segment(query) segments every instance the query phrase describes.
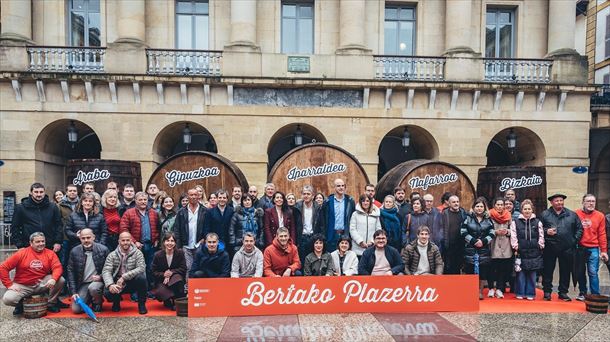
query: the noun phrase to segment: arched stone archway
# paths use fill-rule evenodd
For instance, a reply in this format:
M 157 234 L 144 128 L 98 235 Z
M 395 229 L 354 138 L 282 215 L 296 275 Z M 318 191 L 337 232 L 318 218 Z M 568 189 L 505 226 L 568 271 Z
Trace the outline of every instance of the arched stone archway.
M 291 150 L 296 147 L 294 139 L 297 129 L 300 129 L 303 135 L 302 144 L 307 144 L 315 141 L 316 142 L 326 143 L 327 141 L 324 135 L 315 127 L 304 123 L 291 123 L 280 128 L 270 139 L 267 150 L 268 158 L 268 173 L 275 163 L 283 156 Z
M 382 138 L 378 151 L 379 160 L 378 169 L 378 179 L 380 179 L 390 170 L 397 165 L 408 160 L 421 159 L 437 160 L 439 155 L 439 150 L 438 145 L 432 134 L 422 127 L 413 125 L 402 125 L 391 130 Z M 406 150 L 402 145 L 402 139 L 405 128 L 408 128 L 410 135 L 410 142 L 409 146 Z
M 487 161 L 487 167 L 498 166 L 509 166 L 513 165 L 526 166 L 545 166 L 546 152 L 545 146 L 541 139 L 536 133 L 529 129 L 524 127 L 515 126 L 503 129 L 494 136 L 488 145 L 486 153 Z M 507 137 L 512 130 L 516 137 L 516 146 L 513 154 L 508 147 Z
M 186 151 L 186 146 L 183 142 L 183 132 L 187 124 L 191 132 L 191 143 L 188 148 L 189 151 L 205 151 L 214 153 L 218 153 L 217 146 L 214 138 L 208 130 L 199 124 L 191 121 L 179 121 L 171 124 L 163 128 L 156 137 L 153 146 L 153 158 L 156 163 L 161 163 L 173 156 L 179 153 Z
M 35 170 L 36 180 L 42 182 L 49 189 L 63 189 L 65 185 L 65 178 L 67 161 L 71 159 L 100 159 L 102 148 L 101 143 L 95 131 L 88 125 L 78 120 L 62 119 L 53 122 L 44 127 L 39 134 L 35 143 Z M 77 131 L 77 142 L 73 145 L 68 140 L 68 130 L 72 122 Z
M 596 208 L 604 212 L 608 209 L 608 205 L 610 202 L 610 141 L 601 150 L 597 156 L 591 156 L 591 167 L 589 171 L 589 177 L 588 192 L 596 195 L 597 199 Z

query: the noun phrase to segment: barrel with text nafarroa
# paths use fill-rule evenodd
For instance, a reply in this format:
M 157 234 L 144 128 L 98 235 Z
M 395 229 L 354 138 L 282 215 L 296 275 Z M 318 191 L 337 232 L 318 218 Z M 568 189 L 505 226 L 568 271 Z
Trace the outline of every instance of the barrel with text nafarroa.
M 188 310 L 188 317 L 235 316 L 330 313 L 360 312 L 395 313 L 418 312 L 460 312 L 479 311 L 478 288 L 478 277 L 471 275 L 444 275 L 442 276 L 365 276 L 343 277 L 296 277 L 221 279 L 189 279 Z

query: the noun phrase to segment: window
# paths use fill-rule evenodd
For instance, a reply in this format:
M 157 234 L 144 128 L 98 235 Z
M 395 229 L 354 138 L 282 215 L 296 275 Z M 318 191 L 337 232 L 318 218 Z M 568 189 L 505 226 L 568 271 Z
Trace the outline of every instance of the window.
M 282 3 L 282 53 L 313 54 L 313 13 L 314 15 L 313 3 L 309 2 L 295 2 L 291 3 Z
M 207 50 L 209 45 L 208 33 L 209 21 L 209 6 L 208 1 L 200 0 L 176 0 L 176 49 L 190 49 Z
M 100 0 L 71 0 L 69 3 L 69 24 L 70 22 L 69 38 L 71 46 L 79 46 L 88 47 L 92 46 L 96 47 L 101 45 L 100 7 Z
M 514 55 L 514 11 L 505 9 L 488 9 L 486 15 L 486 34 L 485 57 L 498 58 L 512 58 Z
M 384 53 L 388 55 L 415 55 L 415 26 L 416 22 L 415 15 L 415 7 L 389 6 L 385 8 L 384 46 Z

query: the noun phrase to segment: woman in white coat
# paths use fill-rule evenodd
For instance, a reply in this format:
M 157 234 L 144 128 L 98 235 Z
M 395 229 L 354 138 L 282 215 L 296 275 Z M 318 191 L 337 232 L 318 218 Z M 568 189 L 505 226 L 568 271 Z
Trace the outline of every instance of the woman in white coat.
M 382 229 L 380 221 L 380 212 L 378 208 L 372 204 L 372 200 L 366 195 L 362 193 L 350 220 L 350 234 L 352 241 L 352 250 L 359 256 L 361 256 L 364 250 L 373 244 L 373 235 L 376 230 Z
M 333 262 L 336 276 L 347 276 L 358 275 L 358 260 L 357 256 L 354 252 L 350 250 L 352 245 L 351 239 L 347 237 L 343 236 L 339 240 L 337 244 L 337 249 L 331 253 L 331 257 Z

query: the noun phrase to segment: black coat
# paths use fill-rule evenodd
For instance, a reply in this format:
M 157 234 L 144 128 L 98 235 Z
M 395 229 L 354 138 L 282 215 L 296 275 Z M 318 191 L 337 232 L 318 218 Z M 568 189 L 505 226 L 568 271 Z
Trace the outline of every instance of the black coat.
M 176 219 L 174 225 L 174 230 L 176 234 L 176 248 L 182 248 L 188 245 L 189 238 L 188 215 L 188 204 L 186 207 L 182 207 L 176 214 Z M 199 205 L 197 221 L 197 231 L 195 239 L 196 243 L 205 238 L 204 231 L 204 226 L 205 218 L 207 210 L 203 205 Z
M 545 210 L 541 215 L 541 219 L 545 235 L 545 248 L 551 248 L 556 251 L 560 252 L 576 248 L 577 244 L 581 239 L 583 232 L 582 224 L 580 218 L 572 211 L 566 208 L 563 209 L 558 215 L 552 207 Z M 557 228 L 557 234 L 552 236 L 547 234 L 548 229 L 552 227 Z
M 86 257 L 84 249 L 81 244 L 71 250 L 67 268 L 68 287 L 72 294 L 78 293 L 78 289 L 83 282 L 86 261 Z M 94 243 L 92 254 L 93 262 L 97 273 L 101 278 L 103 267 L 107 257 L 110 252 L 107 247 L 99 243 Z
M 518 252 L 521 259 L 521 268 L 525 271 L 535 271 L 543 269 L 543 254 L 538 242 L 539 238 L 539 226 L 540 220 L 535 217 L 527 219 L 521 216 L 516 220 L 514 220 L 515 224 L 516 234 L 518 242 Z
M 376 247 L 374 245 L 367 248 L 363 253 L 358 265 L 358 275 L 371 275 L 375 265 L 376 260 L 375 251 Z M 385 255 L 390 265 L 393 274 L 396 275 L 403 272 L 405 266 L 401 256 L 399 252 L 393 247 L 387 244 L 384 249 Z
M 82 211 L 76 211 L 70 214 L 66 222 L 65 231 L 71 246 L 75 246 L 80 243 L 79 239 L 77 236 L 77 232 L 85 228 L 90 228 L 95 235 L 95 241 L 106 246 L 106 242 L 108 234 L 105 219 L 102 213 L 95 214 L 92 212 L 87 218 Z
M 231 265 L 228 253 L 224 251 L 224 248 L 219 244 L 217 252 L 213 254 L 210 254 L 205 244 L 202 244 L 195 256 L 191 269 L 189 273 L 189 277 L 196 278 L 230 278 Z
M 22 200 L 20 204 L 16 205 L 14 211 L 11 231 L 13 242 L 17 248 L 21 248 L 29 246 L 29 236 L 35 232 L 42 232 L 45 236 L 46 247 L 52 249 L 54 244 L 62 244 L 63 238 L 63 228 L 61 216 L 58 206 L 49 201 L 49 197 L 46 195 L 40 203 L 35 202 L 30 196 Z
M 242 247 L 244 231 L 243 225 L 245 220 L 243 212 L 243 207 L 238 206 L 231 220 L 229 231 L 229 238 L 228 243 L 229 247 L 233 249 L 235 253 Z M 254 219 L 257 223 L 258 229 L 255 239 L 256 239 L 255 245 L 262 250 L 264 249 L 265 245 L 263 230 L 264 230 L 263 221 L 264 211 L 260 208 L 256 208 L 254 211 Z
M 474 264 L 474 255 L 479 254 L 479 263 L 480 265 L 488 263 L 491 261 L 490 243 L 493 239 L 495 235 L 493 223 L 489 217 L 485 217 L 480 223 L 473 212 L 472 214 L 468 215 L 461 228 L 461 234 L 465 242 L 465 251 L 464 255 L 466 264 Z M 481 239 L 483 245 L 480 249 L 474 246 L 477 240 Z
M 303 232 L 303 223 L 305 218 L 304 213 L 303 205 L 303 200 L 296 201 L 295 208 L 300 212 L 300 218 L 295 216 L 296 222 L 296 236 L 297 240 L 296 245 L 300 242 Z M 320 214 L 321 212 L 321 206 L 317 202 L 313 201 L 312 216 L 312 222 L 311 222 L 313 229 L 313 234 L 321 234 L 321 228 L 319 222 L 321 218 Z
M 155 284 L 163 283 L 165 277 L 164 276 L 165 271 L 171 270 L 173 274 L 181 275 L 182 279 L 186 279 L 186 274 L 187 270 L 186 263 L 186 259 L 184 253 L 182 249 L 175 249 L 173 255 L 171 265 L 168 265 L 167 262 L 166 254 L 164 249 L 163 249 L 156 252 L 153 258 L 151 269 L 153 275 L 155 279 Z
M 219 240 L 224 242 L 226 244 L 229 238 L 228 233 L 232 217 L 234 213 L 234 209 L 227 205 L 224 210 L 222 214 L 218 206 L 206 211 L 205 215 L 204 230 L 204 234 L 206 235 L 211 232 L 215 233 L 219 236 Z

